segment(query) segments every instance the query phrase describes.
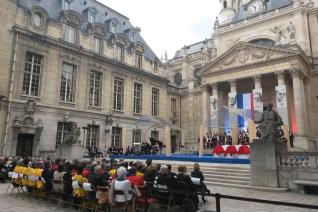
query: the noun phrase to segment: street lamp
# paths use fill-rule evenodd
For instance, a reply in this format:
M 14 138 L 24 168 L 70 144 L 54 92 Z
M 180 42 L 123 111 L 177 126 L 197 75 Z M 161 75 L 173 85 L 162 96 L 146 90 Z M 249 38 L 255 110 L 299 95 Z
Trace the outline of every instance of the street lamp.
M 85 134 L 88 129 L 88 127 L 82 127 L 82 128 L 84 132 L 83 136 L 84 134 L 83 139 L 83 148 L 85 145 L 86 141 Z

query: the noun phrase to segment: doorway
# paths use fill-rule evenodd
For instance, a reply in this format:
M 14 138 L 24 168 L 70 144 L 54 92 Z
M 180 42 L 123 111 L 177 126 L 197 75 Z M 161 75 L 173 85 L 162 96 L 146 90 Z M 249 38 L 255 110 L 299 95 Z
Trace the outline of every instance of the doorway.
M 17 156 L 21 156 L 25 158 L 27 157 L 31 157 L 32 156 L 32 152 L 33 146 L 34 135 L 30 134 L 18 134 L 17 144 L 16 153 Z
M 171 138 L 171 149 L 172 147 L 171 152 L 174 153 L 176 152 L 178 147 L 177 143 L 177 139 L 176 135 L 172 135 Z

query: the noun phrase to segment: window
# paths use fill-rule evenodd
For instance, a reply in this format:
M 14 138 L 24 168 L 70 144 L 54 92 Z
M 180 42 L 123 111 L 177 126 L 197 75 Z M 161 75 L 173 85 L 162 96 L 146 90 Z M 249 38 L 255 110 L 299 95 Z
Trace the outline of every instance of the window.
M 124 93 L 123 86 L 123 80 L 121 79 L 116 78 L 114 81 L 114 96 L 113 105 L 113 109 L 119 111 L 123 110 L 123 91 Z
M 118 44 L 117 49 L 117 59 L 121 61 L 124 61 L 124 47 L 122 45 Z
M 175 98 L 171 98 L 171 112 L 172 114 L 176 113 L 176 99 Z
M 133 138 L 132 139 L 133 143 L 131 144 L 136 145 L 140 145 L 141 143 L 141 130 L 133 130 Z
M 67 25 L 65 29 L 65 35 L 64 40 L 70 43 L 75 44 L 76 39 L 75 28 L 72 27 Z
M 94 11 L 89 11 L 88 14 L 88 22 L 90 23 L 94 23 L 95 21 L 95 15 Z
M 157 72 L 158 70 L 158 63 L 155 59 L 154 64 L 154 71 Z
M 70 124 L 66 122 L 58 122 L 57 129 L 56 144 L 60 144 L 64 143 L 64 139 L 66 135 L 69 130 L 70 126 Z
M 86 146 L 98 146 L 99 132 L 99 126 L 95 125 L 88 125 L 87 134 L 86 142 Z
M 130 42 L 134 42 L 134 35 L 135 37 L 134 33 L 129 33 L 129 40 Z
M 39 28 L 42 27 L 43 23 L 43 18 L 41 14 L 37 12 L 36 11 L 33 15 L 33 23 L 35 26 Z
M 92 106 L 100 106 L 101 100 L 100 102 L 101 90 L 101 84 L 102 74 L 98 72 L 92 71 L 90 73 L 90 80 L 89 97 L 89 105 Z
M 142 111 L 142 84 L 136 83 L 134 83 L 134 106 L 133 110 L 135 114 L 140 114 Z
M 110 26 L 110 31 L 112 34 L 116 34 L 116 25 L 112 24 Z
M 223 8 L 226 9 L 227 7 L 227 1 L 224 1 L 223 4 Z
M 142 68 L 142 53 L 138 52 L 136 52 L 136 67 L 138 68 Z
M 152 116 L 158 116 L 159 112 L 159 89 L 153 88 L 152 89 Z
M 74 84 L 75 66 L 73 65 L 67 64 L 63 64 L 62 76 L 61 81 L 60 100 L 66 102 L 73 102 L 74 90 Z
M 70 10 L 71 9 L 70 4 L 71 3 L 67 0 L 63 0 L 62 6 L 62 10 Z
M 22 92 L 24 95 L 37 96 L 39 95 L 40 83 L 41 70 L 42 60 L 42 56 L 38 55 L 28 52 L 26 55 L 25 69 L 24 76 L 23 84 L 23 88 Z
M 121 137 L 121 133 L 122 129 L 118 127 L 112 127 L 112 142 L 111 146 L 114 147 L 121 147 L 122 145 Z
M 151 138 L 155 138 L 153 139 L 158 141 L 159 139 L 159 132 L 155 130 L 152 130 L 151 133 Z
M 93 37 L 93 51 L 97 53 L 101 53 L 101 39 L 96 37 Z

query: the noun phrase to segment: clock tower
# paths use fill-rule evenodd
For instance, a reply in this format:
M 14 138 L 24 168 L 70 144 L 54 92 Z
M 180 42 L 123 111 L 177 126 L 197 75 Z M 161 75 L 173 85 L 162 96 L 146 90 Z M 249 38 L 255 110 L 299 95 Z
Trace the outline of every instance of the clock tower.
M 219 0 L 219 1 L 221 4 L 221 11 L 219 15 L 219 18 L 220 24 L 224 24 L 225 23 L 230 22 L 235 15 L 237 11 L 237 0 Z

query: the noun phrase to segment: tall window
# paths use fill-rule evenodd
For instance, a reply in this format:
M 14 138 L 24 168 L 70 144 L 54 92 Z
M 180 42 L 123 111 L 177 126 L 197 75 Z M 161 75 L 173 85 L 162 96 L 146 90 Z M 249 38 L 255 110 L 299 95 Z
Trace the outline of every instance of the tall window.
M 64 63 L 63 66 L 61 81 L 60 100 L 66 102 L 73 102 L 74 94 L 75 75 L 75 66 L 73 65 L 68 64 Z
M 138 52 L 136 52 L 136 67 L 138 68 L 142 68 L 142 53 Z
M 119 111 L 123 110 L 123 96 L 124 92 L 123 87 L 123 80 L 121 79 L 116 78 L 114 81 L 114 91 L 113 98 L 114 96 L 113 105 L 113 109 Z
M 116 25 L 112 24 L 110 26 L 110 32 L 114 34 L 116 34 Z
M 133 130 L 133 135 L 132 142 L 133 140 L 133 145 L 137 145 L 141 144 L 141 130 Z
M 90 23 L 94 23 L 95 21 L 95 13 L 93 11 L 89 11 L 88 14 L 88 22 Z
M 101 53 L 101 39 L 96 37 L 93 37 L 93 51 L 97 53 Z
M 151 138 L 154 138 L 155 140 L 159 140 L 159 132 L 155 130 L 152 130 L 151 133 Z
M 92 106 L 100 106 L 101 100 L 100 102 L 101 90 L 101 80 L 102 76 L 101 73 L 93 71 L 91 71 L 90 74 L 90 80 L 89 97 L 89 105 Z
M 99 132 L 99 126 L 95 125 L 88 125 L 86 141 L 86 146 L 98 146 Z
M 118 44 L 117 49 L 117 59 L 121 61 L 124 61 L 124 47 L 122 45 Z
M 64 40 L 70 43 L 75 44 L 76 40 L 76 32 L 75 28 L 67 25 L 65 29 L 65 35 Z
M 37 96 L 39 95 L 40 81 L 41 72 L 42 60 L 42 56 L 38 55 L 28 52 L 26 55 L 25 70 L 24 75 L 23 88 L 22 93 L 26 95 Z
M 67 0 L 63 0 L 62 5 L 62 10 L 67 10 L 71 9 L 70 4 L 71 3 Z
M 134 83 L 134 107 L 133 109 L 134 113 L 139 114 L 142 112 L 142 84 L 136 83 Z
M 172 114 L 176 113 L 176 99 L 175 98 L 171 98 L 171 112 Z
M 56 144 L 60 144 L 64 143 L 64 139 L 70 127 L 70 124 L 66 122 L 58 122 L 57 128 L 56 143 Z
M 122 147 L 121 134 L 122 128 L 116 127 L 112 127 L 112 142 L 111 146 L 114 147 Z
M 159 112 L 159 89 L 153 88 L 152 89 L 152 116 L 158 116 Z
M 155 59 L 154 64 L 154 71 L 157 72 L 158 70 L 158 63 Z

